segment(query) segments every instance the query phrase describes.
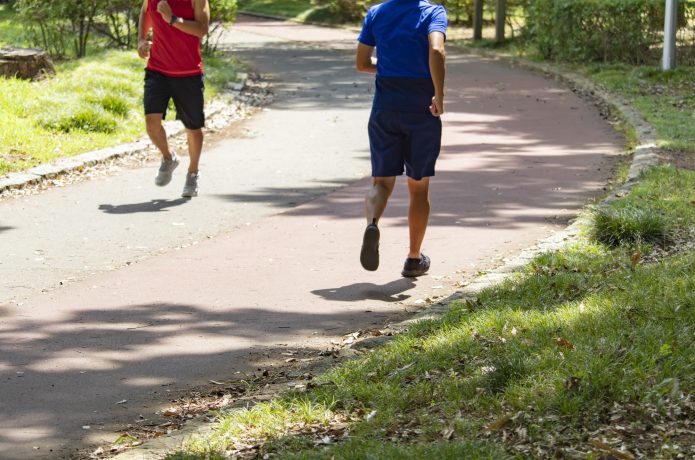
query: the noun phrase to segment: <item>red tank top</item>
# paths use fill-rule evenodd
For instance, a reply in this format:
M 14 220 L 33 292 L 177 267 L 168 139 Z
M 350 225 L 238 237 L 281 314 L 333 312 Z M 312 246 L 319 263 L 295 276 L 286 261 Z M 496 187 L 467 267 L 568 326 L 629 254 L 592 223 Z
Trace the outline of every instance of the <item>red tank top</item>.
M 169 25 L 157 11 L 157 5 L 160 0 L 148 0 L 147 12 L 153 31 L 152 43 L 147 69 L 159 72 L 165 75 L 175 77 L 181 77 L 199 75 L 203 75 L 203 66 L 200 48 L 200 39 L 194 36 L 181 31 Z M 174 15 L 189 20 L 194 20 L 194 12 L 192 0 L 167 0 Z

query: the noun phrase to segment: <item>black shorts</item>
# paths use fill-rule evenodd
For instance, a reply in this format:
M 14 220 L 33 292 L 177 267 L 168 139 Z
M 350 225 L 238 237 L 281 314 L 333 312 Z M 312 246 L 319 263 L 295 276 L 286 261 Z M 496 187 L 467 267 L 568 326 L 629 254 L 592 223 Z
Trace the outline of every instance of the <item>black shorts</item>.
M 146 70 L 144 89 L 144 102 L 145 114 L 156 114 L 161 113 L 165 119 L 170 99 L 173 99 L 177 115 L 187 129 L 200 129 L 204 127 L 205 120 L 204 109 L 204 79 L 203 75 L 183 77 L 172 77 L 150 70 Z

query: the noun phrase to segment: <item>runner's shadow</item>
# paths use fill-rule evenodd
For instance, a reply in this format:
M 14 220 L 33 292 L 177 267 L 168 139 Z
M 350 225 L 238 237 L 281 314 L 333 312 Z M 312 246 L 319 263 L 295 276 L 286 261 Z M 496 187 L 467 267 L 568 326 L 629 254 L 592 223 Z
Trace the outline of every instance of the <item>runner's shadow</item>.
M 328 300 L 339 301 L 347 301 L 374 300 L 386 302 L 396 302 L 406 300 L 411 296 L 402 293 L 408 290 L 415 286 L 415 282 L 410 278 L 401 278 L 383 285 L 378 285 L 371 283 L 357 283 L 337 288 L 322 289 L 311 291 L 314 294 Z
M 175 200 L 166 200 L 156 199 L 148 202 L 129 204 L 119 205 L 103 204 L 99 205 L 99 210 L 109 214 L 130 214 L 148 212 L 159 212 L 164 211 L 168 208 L 182 205 L 190 200 L 184 198 L 180 198 Z

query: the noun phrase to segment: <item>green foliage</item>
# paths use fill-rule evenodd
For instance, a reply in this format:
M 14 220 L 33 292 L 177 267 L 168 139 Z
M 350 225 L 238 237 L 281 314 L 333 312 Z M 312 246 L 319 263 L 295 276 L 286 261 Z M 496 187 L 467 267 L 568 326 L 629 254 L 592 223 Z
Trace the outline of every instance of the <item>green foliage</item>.
M 368 0 L 313 0 L 316 5 L 325 9 L 326 12 L 337 22 L 357 22 L 361 20 L 368 9 L 371 5 L 378 2 Z
M 42 0 L 17 0 L 17 9 L 21 19 L 28 24 L 32 42 L 48 51 L 54 56 L 63 57 L 67 56 L 84 57 L 90 47 L 131 49 L 136 42 L 139 13 L 142 3 L 129 0 L 64 0 L 52 2 L 46 2 Z M 202 42 L 203 51 L 208 54 L 216 50 L 224 27 L 234 21 L 237 7 L 236 0 L 209 0 L 211 16 L 211 25 L 210 32 Z
M 97 15 L 104 10 L 104 6 L 109 3 L 105 0 L 65 0 L 49 2 L 41 0 L 17 0 L 16 7 L 22 18 L 35 27 L 35 35 L 34 40 L 54 55 L 65 56 L 71 46 L 75 56 L 82 57 L 86 55 L 88 41 L 93 30 L 94 21 Z
M 209 32 L 202 42 L 202 49 L 204 54 L 211 55 L 217 50 L 222 33 L 227 26 L 236 21 L 237 4 L 237 0 L 209 0 L 210 11 L 211 15 L 211 24 Z
M 580 62 L 589 62 L 593 61 L 608 62 L 620 61 L 637 64 L 641 64 L 653 61 L 655 57 L 653 51 L 660 40 L 660 33 L 663 29 L 664 4 L 662 0 L 534 0 L 530 3 L 525 30 L 525 35 L 545 59 Z

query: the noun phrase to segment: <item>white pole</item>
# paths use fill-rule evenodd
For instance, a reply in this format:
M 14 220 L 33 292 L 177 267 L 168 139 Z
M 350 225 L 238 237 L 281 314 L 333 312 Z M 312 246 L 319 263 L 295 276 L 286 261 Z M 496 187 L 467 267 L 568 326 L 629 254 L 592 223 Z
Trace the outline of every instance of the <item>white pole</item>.
M 670 70 L 675 68 L 676 62 L 676 40 L 677 22 L 678 0 L 666 0 L 664 35 L 664 41 L 662 65 L 662 70 Z

